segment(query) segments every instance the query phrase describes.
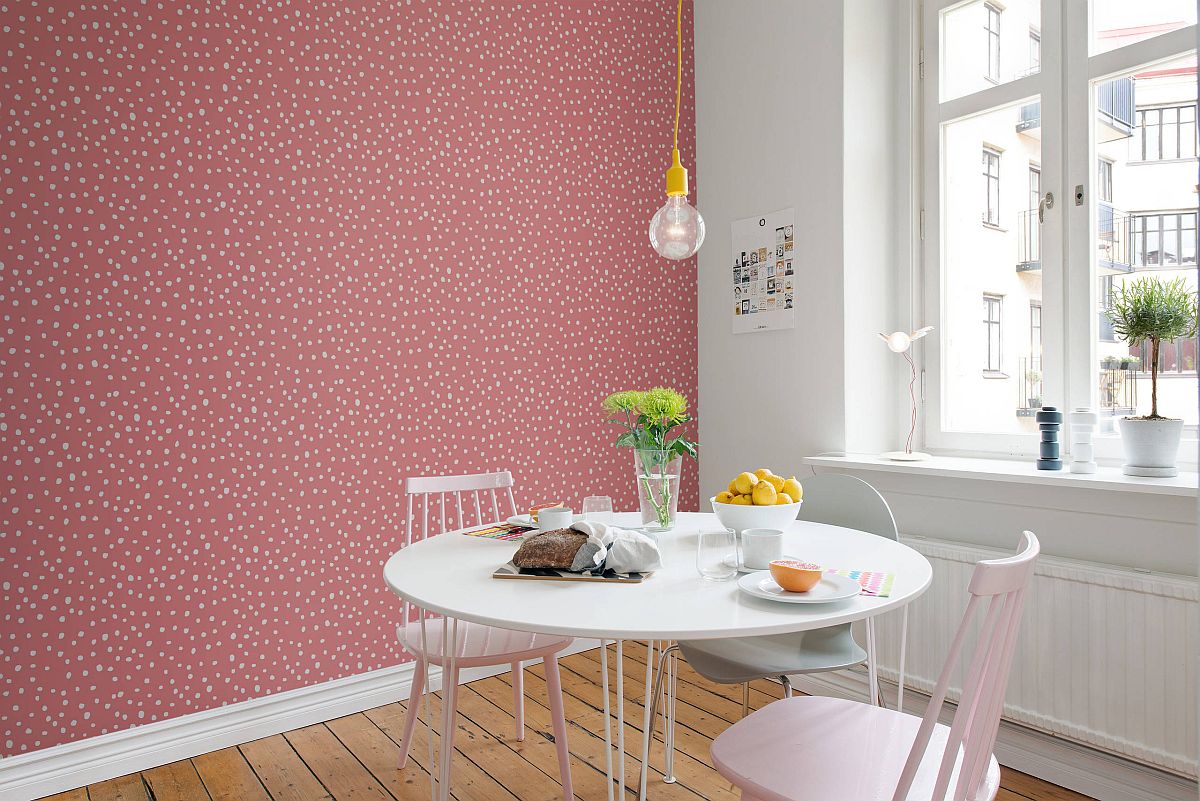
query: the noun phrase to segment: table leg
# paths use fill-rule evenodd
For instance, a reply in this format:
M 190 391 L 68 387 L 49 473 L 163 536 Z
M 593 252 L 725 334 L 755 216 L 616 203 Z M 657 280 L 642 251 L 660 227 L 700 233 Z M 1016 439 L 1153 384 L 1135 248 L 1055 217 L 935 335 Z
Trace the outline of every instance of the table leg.
M 906 604 L 902 609 L 902 619 L 900 641 L 897 711 L 903 712 L 903 706 L 905 687 L 905 670 L 906 648 L 908 621 L 908 607 Z
M 623 678 L 623 640 L 617 640 L 616 661 L 616 690 L 615 695 L 617 710 L 617 769 L 616 773 L 620 798 L 624 799 L 625 779 L 624 711 Z
M 678 668 L 678 652 L 667 643 L 668 655 L 666 689 L 667 697 L 664 706 L 664 742 L 665 750 L 664 773 L 664 783 L 673 783 L 677 780 L 673 773 L 674 749 L 676 687 Z
M 456 680 L 456 663 L 458 620 L 454 619 L 448 623 L 446 618 L 443 619 L 442 658 L 442 725 L 439 769 L 440 773 L 439 786 L 439 801 L 449 801 L 450 797 L 452 754 L 451 744 L 453 728 L 456 723 L 456 711 L 455 696 L 457 691 Z
M 645 801 L 650 747 L 651 733 L 651 714 L 656 644 L 656 640 L 648 640 L 647 647 L 647 659 L 645 679 L 643 724 L 643 742 L 641 752 L 641 764 L 638 801 Z
M 614 783 L 612 752 L 611 719 L 611 711 L 610 707 L 607 640 L 601 639 L 601 650 L 602 682 L 604 701 L 604 726 L 605 762 L 607 781 L 607 801 L 613 801 L 614 796 L 613 781 Z
M 428 645 L 427 628 L 426 624 L 427 618 L 424 610 L 420 610 L 421 649 L 425 657 L 423 661 L 424 681 L 425 690 L 422 697 L 420 713 L 423 721 L 427 728 L 428 759 L 430 782 L 431 801 L 438 801 L 437 792 L 438 788 L 435 768 L 438 756 L 435 752 L 435 737 L 432 722 L 432 687 L 430 683 L 430 665 L 432 660 Z
M 879 700 L 878 670 L 876 653 L 874 619 L 869 617 L 866 622 L 867 656 L 869 703 L 874 706 L 880 705 Z

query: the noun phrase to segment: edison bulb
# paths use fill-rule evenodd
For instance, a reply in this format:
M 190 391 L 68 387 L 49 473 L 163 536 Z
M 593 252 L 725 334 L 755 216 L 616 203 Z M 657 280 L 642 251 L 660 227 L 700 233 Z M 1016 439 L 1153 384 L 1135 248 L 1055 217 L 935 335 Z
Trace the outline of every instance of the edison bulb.
M 667 201 L 656 213 L 650 222 L 649 233 L 652 246 L 658 253 L 668 259 L 679 260 L 685 259 L 695 254 L 702 244 L 705 236 L 705 224 L 697 209 L 689 204 L 685 195 L 669 195 Z
M 886 340 L 888 348 L 895 353 L 902 353 L 908 350 L 911 344 L 911 337 L 906 333 L 897 331 L 887 336 Z

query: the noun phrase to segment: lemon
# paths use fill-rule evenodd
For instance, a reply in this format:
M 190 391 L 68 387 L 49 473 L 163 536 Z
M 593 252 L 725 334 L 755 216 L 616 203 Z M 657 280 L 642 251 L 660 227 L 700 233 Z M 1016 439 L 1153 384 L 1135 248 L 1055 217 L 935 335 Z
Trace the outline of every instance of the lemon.
M 768 468 L 760 468 L 754 471 L 753 471 L 755 476 L 760 480 L 764 480 L 773 474 L 772 470 Z
M 715 498 L 715 502 L 719 503 L 723 503 L 727 504 L 730 503 L 733 497 L 733 493 L 726 491 L 721 491 Z
M 791 497 L 788 493 L 784 492 L 780 492 L 777 494 L 776 505 L 782 505 L 795 503 Z
M 763 479 L 772 485 L 777 492 L 783 491 L 785 483 L 785 479 L 782 477 L 774 474 L 770 474 Z
M 732 495 L 736 495 L 740 494 L 737 489 L 736 478 L 727 485 L 727 491 Z
M 762 506 L 775 505 L 778 494 L 773 485 L 766 481 L 760 481 L 754 487 L 752 493 L 753 504 Z
M 782 491 L 792 498 L 793 502 L 801 500 L 803 496 L 802 486 L 794 475 L 783 483 Z
M 752 505 L 750 495 L 740 494 L 734 496 L 730 502 L 731 504 L 738 505 Z
M 760 480 L 753 474 L 748 472 L 743 472 L 736 477 L 733 482 L 733 487 L 736 494 L 747 495 L 751 493 Z

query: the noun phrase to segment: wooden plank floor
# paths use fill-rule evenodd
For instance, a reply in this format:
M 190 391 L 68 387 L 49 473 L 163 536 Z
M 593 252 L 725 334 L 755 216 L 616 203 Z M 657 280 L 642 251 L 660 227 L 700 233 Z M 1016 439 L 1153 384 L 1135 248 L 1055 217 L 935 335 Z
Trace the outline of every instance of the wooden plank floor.
M 429 798 L 429 741 L 424 724 L 418 724 L 409 762 L 404 771 L 396 768 L 405 704 L 396 703 L 53 796 L 54 801 L 416 801 Z M 526 740 L 515 739 L 510 675 L 479 680 L 461 688 L 455 743 L 452 794 L 457 801 L 556 801 L 561 798 L 556 757 L 541 665 L 526 669 Z M 714 684 L 697 675 L 680 659 L 675 768 L 678 782 L 665 785 L 658 770 L 652 770 L 648 797 L 665 801 L 735 801 L 737 794 L 709 765 L 708 750 L 713 737 L 741 716 L 741 687 Z M 585 801 L 606 799 L 599 651 L 590 651 L 565 658 L 561 663 L 576 797 Z M 640 748 L 645 648 L 630 644 L 626 649 L 625 671 L 626 737 L 626 801 L 637 798 L 637 753 Z M 1089 801 L 1086 797 L 1005 768 L 998 801 Z M 763 680 L 752 685 L 751 704 L 756 708 L 781 696 L 779 685 Z M 652 766 L 662 766 L 661 731 L 652 750 Z

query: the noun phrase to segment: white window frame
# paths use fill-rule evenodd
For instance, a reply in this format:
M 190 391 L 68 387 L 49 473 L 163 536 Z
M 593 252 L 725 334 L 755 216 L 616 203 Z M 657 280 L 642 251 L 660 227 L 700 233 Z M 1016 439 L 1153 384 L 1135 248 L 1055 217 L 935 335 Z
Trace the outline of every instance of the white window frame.
M 924 449 L 949 454 L 1036 456 L 1038 435 L 945 431 L 946 387 L 941 378 L 942 350 L 947 347 L 941 254 L 943 233 L 941 229 L 943 125 L 1001 107 L 1016 106 L 1040 97 L 1042 138 L 1041 169 L 1042 199 L 1052 192 L 1056 203 L 1046 210 L 1041 232 L 1042 295 L 1042 390 L 1045 401 L 1064 409 L 1099 405 L 1099 386 L 1093 366 L 1098 333 L 1098 282 L 1092 274 L 1092 243 L 1098 232 L 1093 197 L 1097 189 L 1094 98 L 1096 85 L 1110 78 L 1171 60 L 1196 50 L 1197 26 L 1193 25 L 1091 56 L 1090 4 L 1081 0 L 1042 0 L 1040 71 L 957 98 L 941 101 L 941 35 L 943 12 L 967 4 L 962 0 L 926 0 L 916 6 L 920 32 L 919 59 L 924 67 L 915 100 L 922 129 L 917 138 L 921 178 L 919 190 L 920 286 L 916 295 L 924 323 L 936 327 L 920 354 L 925 390 Z M 1120 442 L 1116 437 L 1097 437 L 1097 458 L 1120 462 Z M 1181 450 L 1180 465 L 1195 469 L 1196 444 L 1193 433 Z M 1089 90 L 1064 94 L 1064 87 L 1085 82 Z M 1072 202 L 1076 185 L 1084 188 L 1082 204 Z

